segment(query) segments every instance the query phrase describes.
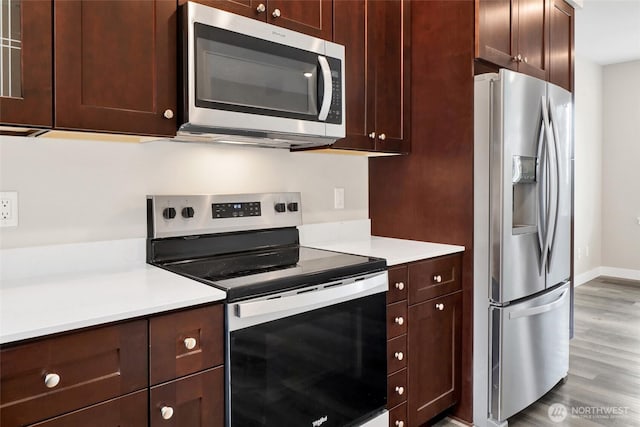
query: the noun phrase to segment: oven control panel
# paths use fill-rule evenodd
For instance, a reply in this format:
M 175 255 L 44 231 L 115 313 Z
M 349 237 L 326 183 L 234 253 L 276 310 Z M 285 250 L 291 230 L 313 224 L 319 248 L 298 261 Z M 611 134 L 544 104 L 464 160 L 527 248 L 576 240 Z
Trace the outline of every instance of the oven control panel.
M 192 236 L 202 234 L 275 228 L 298 226 L 302 224 L 301 209 L 301 193 L 287 192 L 285 193 L 261 193 L 226 195 L 161 195 L 147 196 L 147 219 L 148 237 L 155 238 L 185 236 Z
M 261 216 L 261 206 L 260 202 L 233 202 L 229 203 L 212 203 L 212 216 L 214 219 L 219 218 L 230 218 L 254 216 Z

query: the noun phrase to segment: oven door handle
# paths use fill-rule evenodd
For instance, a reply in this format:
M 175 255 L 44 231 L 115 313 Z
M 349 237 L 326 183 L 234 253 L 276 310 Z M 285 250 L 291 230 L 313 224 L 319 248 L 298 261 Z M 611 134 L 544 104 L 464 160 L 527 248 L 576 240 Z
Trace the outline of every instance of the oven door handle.
M 252 301 L 234 304 L 235 308 L 235 316 L 241 318 L 247 318 L 272 314 L 281 312 L 304 309 L 309 310 L 370 295 L 379 292 L 383 292 L 388 289 L 387 274 L 382 274 L 370 278 L 343 285 L 321 289 L 314 291 L 307 291 L 289 296 L 256 301 Z

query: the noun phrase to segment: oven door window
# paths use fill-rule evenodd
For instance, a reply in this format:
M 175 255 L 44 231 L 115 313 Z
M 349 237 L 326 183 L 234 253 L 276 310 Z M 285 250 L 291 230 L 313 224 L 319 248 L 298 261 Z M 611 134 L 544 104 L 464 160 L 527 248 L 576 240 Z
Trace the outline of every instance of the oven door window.
M 269 426 L 312 426 L 321 423 L 323 427 L 353 425 L 386 406 L 386 349 L 385 294 L 381 293 L 231 332 L 230 340 L 231 425 L 236 427 Z
M 324 84 L 317 54 L 194 22 L 195 40 L 196 106 L 280 117 L 317 121 L 324 88 Z M 331 63 L 337 61 L 329 57 Z

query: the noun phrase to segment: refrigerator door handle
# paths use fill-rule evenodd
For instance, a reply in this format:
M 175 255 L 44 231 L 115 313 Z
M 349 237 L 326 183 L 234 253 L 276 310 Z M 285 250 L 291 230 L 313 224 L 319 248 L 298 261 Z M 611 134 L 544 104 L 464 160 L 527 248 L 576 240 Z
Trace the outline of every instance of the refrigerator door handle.
M 551 311 L 562 306 L 565 298 L 569 294 L 569 289 L 565 289 L 562 293 L 556 300 L 550 303 L 540 306 L 509 312 L 509 320 L 513 319 L 532 316 Z
M 541 177 L 544 170 L 543 164 L 544 154 L 544 143 L 545 133 L 544 124 L 541 120 L 540 128 L 540 132 L 537 152 L 536 175 L 538 178 L 538 208 L 537 216 L 538 216 L 536 225 L 540 254 L 540 258 L 541 262 L 540 267 L 541 274 L 545 265 L 544 261 L 546 257 L 544 253 L 544 243 L 546 239 L 543 237 L 544 233 L 544 222 L 543 209 L 545 197 L 544 182 Z
M 539 239 L 542 238 L 541 253 L 540 274 L 544 272 L 547 265 L 548 251 L 549 217 L 548 171 L 549 167 L 549 144 L 551 134 L 549 128 L 549 119 L 547 107 L 547 100 L 546 96 L 541 96 L 542 120 L 541 125 L 542 135 L 538 149 L 538 163 L 539 167 L 538 174 L 538 185 L 539 205 L 538 209 L 539 223 L 541 222 L 541 229 L 543 236 L 539 235 Z
M 550 129 L 552 138 L 551 145 L 551 149 L 553 156 L 551 168 L 553 172 L 549 175 L 552 177 L 550 200 L 550 219 L 553 225 L 548 227 L 548 255 L 549 261 L 548 266 L 550 266 L 550 260 L 552 256 L 555 239 L 559 205 L 560 175 L 559 161 L 558 144 L 559 138 L 557 122 L 555 119 L 554 104 L 552 98 L 549 96 Z

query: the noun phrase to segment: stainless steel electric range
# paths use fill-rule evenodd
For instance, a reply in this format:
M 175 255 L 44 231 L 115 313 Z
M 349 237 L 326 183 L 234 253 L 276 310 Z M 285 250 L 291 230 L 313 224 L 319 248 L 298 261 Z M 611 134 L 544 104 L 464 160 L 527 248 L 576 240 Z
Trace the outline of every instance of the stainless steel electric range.
M 297 226 L 301 224 L 301 202 L 299 192 L 231 195 L 149 196 L 147 200 L 148 237 L 147 242 L 147 259 L 149 263 L 226 291 L 226 423 L 227 427 L 280 426 L 336 427 L 351 426 L 388 427 L 388 415 L 386 411 L 386 291 L 388 287 L 386 262 L 381 259 L 316 249 L 300 246 Z

